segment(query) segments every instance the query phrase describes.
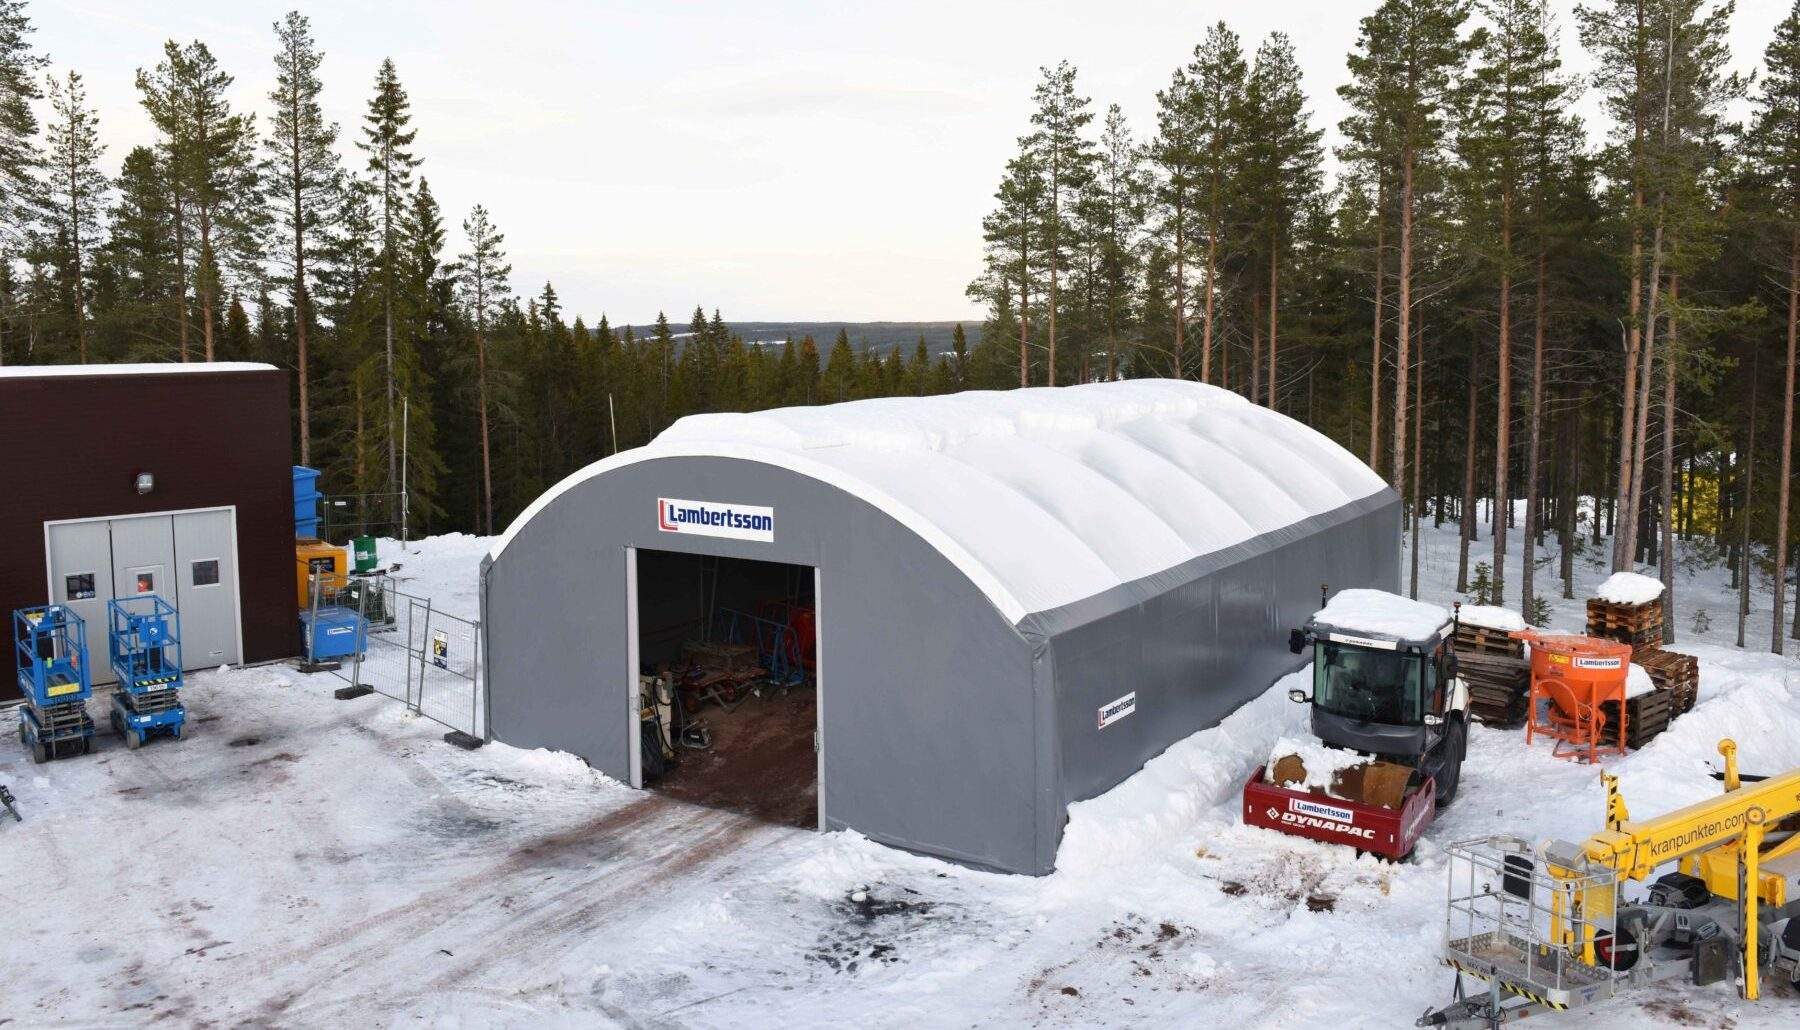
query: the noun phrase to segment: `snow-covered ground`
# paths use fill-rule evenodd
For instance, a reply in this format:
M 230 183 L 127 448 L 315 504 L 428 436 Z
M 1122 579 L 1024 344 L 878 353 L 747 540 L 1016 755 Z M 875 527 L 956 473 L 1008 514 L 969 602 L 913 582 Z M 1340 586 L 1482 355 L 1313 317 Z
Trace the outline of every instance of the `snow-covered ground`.
M 1175 746 L 1113 792 L 1073 808 L 1055 874 L 1038 879 L 976 872 L 839 834 L 783 829 L 625 789 L 566 756 L 494 745 L 469 754 L 441 743 L 440 728 L 381 698 L 332 701 L 333 680 L 280 666 L 199 674 L 188 689 L 197 735 L 131 752 L 109 737 L 96 755 L 34 767 L 11 736 L 0 738 L 0 779 L 15 790 L 26 822 L 0 821 L 9 891 L 0 949 L 0 1025 L 196 1024 L 534 1026 L 1402 1026 L 1447 998 L 1452 978 L 1437 962 L 1444 886 L 1443 842 L 1496 831 L 1581 839 L 1602 823 L 1599 773 L 1525 747 L 1521 733 L 1474 729 L 1460 800 L 1431 828 L 1413 863 L 1395 865 L 1237 824 L 1238 789 L 1280 736 L 1305 736 L 1305 708 L 1287 701 L 1285 680 L 1224 722 Z M 1694 566 L 1677 587 L 1682 646 L 1702 658 L 1701 704 L 1643 751 L 1610 763 L 1634 812 L 1647 815 L 1715 793 L 1716 740 L 1735 736 L 1746 772 L 1800 766 L 1800 663 L 1732 647 L 1734 599 L 1719 568 Z M 1752 1005 L 1725 986 L 1659 988 L 1597 1014 L 1543 1019 L 1544 1026 L 1795 1026 L 1800 1000 L 1780 987 Z M 487 541 L 465 536 L 383 546 L 383 562 L 401 562 L 402 588 L 459 614 L 475 615 L 475 572 Z M 1448 604 L 1456 563 L 1454 531 L 1428 529 L 1421 560 L 1425 599 Z M 1553 628 L 1579 629 L 1582 599 L 1605 571 L 1583 559 L 1575 601 L 1554 600 Z M 1767 647 L 1767 593 L 1751 641 Z M 1710 611 L 1710 633 L 1691 632 L 1695 609 Z

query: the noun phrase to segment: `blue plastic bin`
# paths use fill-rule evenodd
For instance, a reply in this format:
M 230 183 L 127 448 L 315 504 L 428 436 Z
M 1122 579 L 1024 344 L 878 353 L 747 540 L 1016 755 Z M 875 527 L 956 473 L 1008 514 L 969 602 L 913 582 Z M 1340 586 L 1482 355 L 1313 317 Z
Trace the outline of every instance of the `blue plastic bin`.
M 320 474 L 318 470 L 302 466 L 292 466 L 296 538 L 317 538 L 320 519 L 319 514 L 320 496 L 317 485 Z

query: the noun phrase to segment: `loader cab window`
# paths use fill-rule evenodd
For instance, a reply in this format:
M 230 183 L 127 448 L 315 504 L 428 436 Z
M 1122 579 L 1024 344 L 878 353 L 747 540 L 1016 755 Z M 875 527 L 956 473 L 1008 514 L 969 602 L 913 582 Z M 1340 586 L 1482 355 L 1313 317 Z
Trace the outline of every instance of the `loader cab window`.
M 1327 712 L 1355 719 L 1386 724 L 1415 725 L 1422 723 L 1427 692 L 1421 680 L 1425 663 L 1419 655 L 1319 641 L 1314 664 L 1314 701 Z

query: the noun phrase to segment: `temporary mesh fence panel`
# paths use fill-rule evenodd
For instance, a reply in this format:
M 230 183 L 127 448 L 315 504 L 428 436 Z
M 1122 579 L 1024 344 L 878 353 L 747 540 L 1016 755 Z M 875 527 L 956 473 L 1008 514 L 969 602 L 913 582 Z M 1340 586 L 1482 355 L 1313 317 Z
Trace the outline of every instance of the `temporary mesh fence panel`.
M 311 623 L 316 629 L 308 636 L 308 663 L 337 662 L 327 670 L 351 686 L 363 686 L 405 704 L 408 709 L 447 727 L 486 740 L 488 731 L 480 670 L 479 623 L 432 607 L 431 600 L 401 592 L 387 576 L 352 577 L 340 587 L 317 575 L 312 580 Z M 317 627 L 330 625 L 334 619 L 343 619 L 362 629 L 362 642 L 349 653 L 336 656 L 321 650 L 325 636 Z

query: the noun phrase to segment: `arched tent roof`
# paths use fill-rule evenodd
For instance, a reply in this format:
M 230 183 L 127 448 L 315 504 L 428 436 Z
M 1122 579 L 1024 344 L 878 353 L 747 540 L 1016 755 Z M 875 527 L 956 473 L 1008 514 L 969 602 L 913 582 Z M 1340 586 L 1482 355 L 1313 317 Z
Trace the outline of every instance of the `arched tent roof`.
M 1146 379 L 1068 387 L 870 400 L 751 413 L 707 414 L 682 418 L 648 445 L 607 458 L 571 475 L 526 508 L 491 549 L 496 560 L 539 512 L 576 485 L 628 465 L 672 456 L 726 457 L 773 465 L 828 483 L 881 509 L 943 553 L 1012 622 L 1069 604 L 1338 509 L 1384 490 L 1384 481 L 1350 453 L 1302 424 L 1219 388 L 1185 381 Z

